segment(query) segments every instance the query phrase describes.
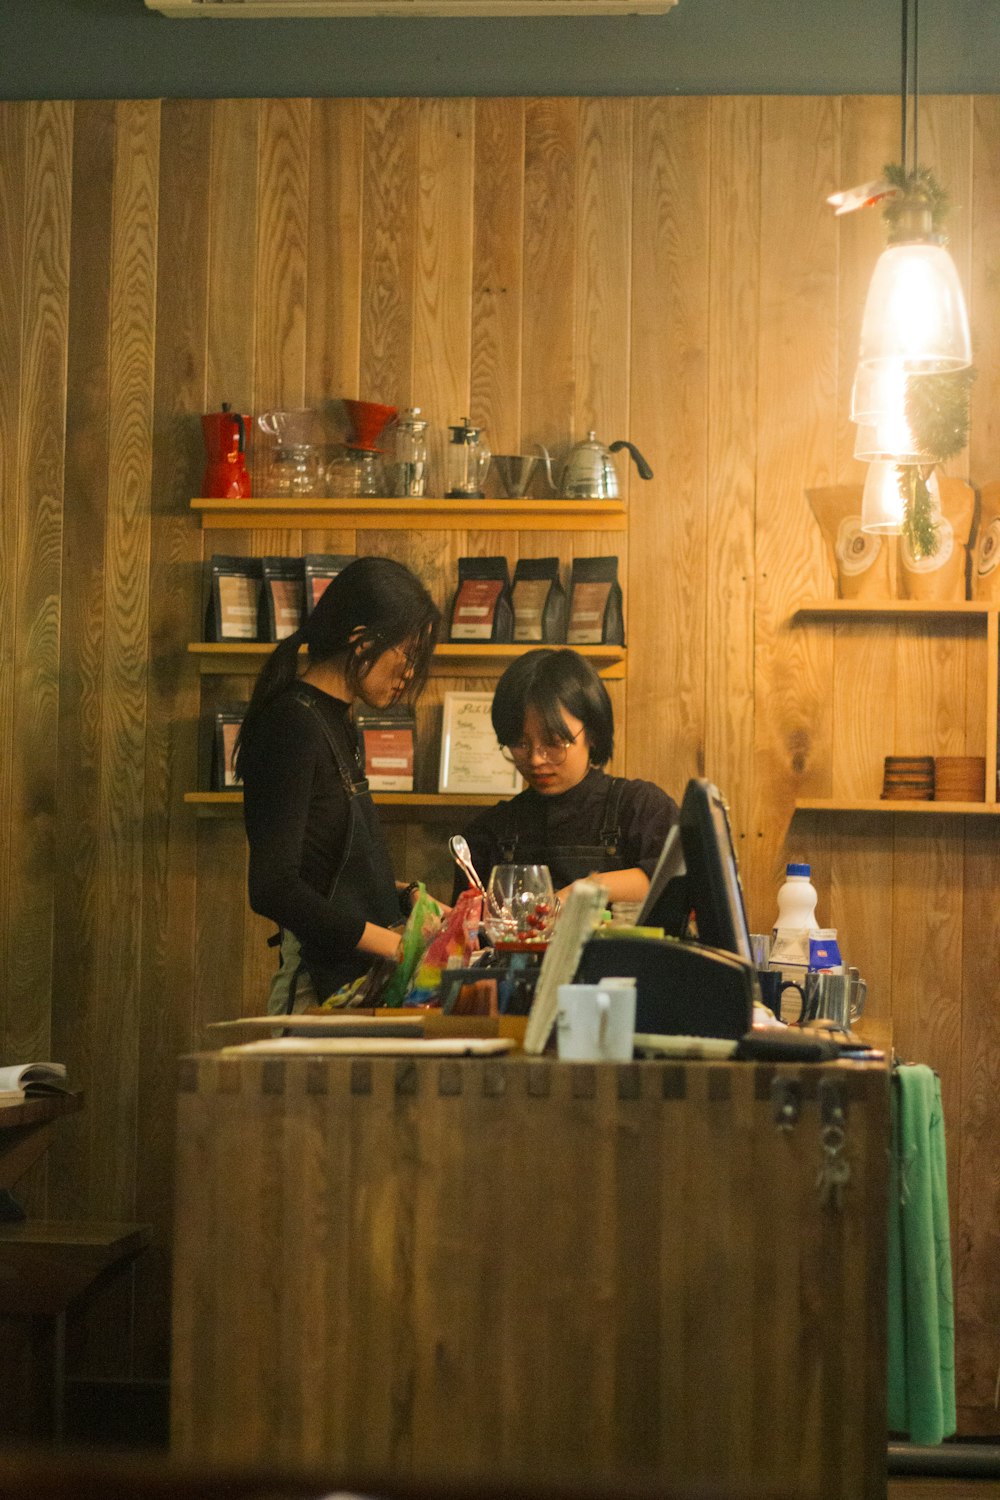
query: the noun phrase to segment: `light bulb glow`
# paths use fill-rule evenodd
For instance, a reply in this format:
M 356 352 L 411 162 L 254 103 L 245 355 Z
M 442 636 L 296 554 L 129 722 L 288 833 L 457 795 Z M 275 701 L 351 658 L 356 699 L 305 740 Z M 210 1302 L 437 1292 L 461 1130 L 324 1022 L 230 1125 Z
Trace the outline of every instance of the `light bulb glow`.
M 905 507 L 899 484 L 899 465 L 891 461 L 879 460 L 870 463 L 864 486 L 862 501 L 861 528 L 863 532 L 879 534 L 898 534 L 902 532 Z M 926 482 L 931 499 L 932 513 L 936 516 L 940 514 L 940 501 L 937 476 L 934 472 Z
M 873 273 L 863 314 L 859 365 L 899 365 L 908 373 L 935 373 L 964 368 L 971 364 L 971 343 L 967 313 L 958 274 L 952 258 L 943 246 L 922 242 L 889 246 L 880 256 Z
M 904 510 L 904 502 L 899 490 L 897 464 L 888 461 L 878 460 L 869 464 L 863 492 L 861 526 L 863 532 L 882 534 L 897 534 L 901 532 Z
M 875 420 L 858 425 L 854 451 L 854 457 L 868 462 L 889 461 L 896 463 L 928 462 L 928 455 L 919 451 L 904 410 L 883 414 Z

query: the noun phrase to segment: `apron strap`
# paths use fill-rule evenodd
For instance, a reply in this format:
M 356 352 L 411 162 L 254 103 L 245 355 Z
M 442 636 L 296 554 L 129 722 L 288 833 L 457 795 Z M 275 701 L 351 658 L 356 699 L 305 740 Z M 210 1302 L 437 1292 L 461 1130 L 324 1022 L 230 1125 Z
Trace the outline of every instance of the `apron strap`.
M 620 811 L 626 784 L 626 778 L 612 777 L 610 781 L 609 791 L 605 806 L 600 838 L 600 842 L 604 845 L 606 853 L 610 856 L 617 856 L 621 842 Z
M 608 777 L 609 785 L 597 843 L 609 857 L 617 857 L 621 844 L 621 805 L 628 780 L 621 777 Z M 529 811 L 526 806 L 516 807 L 514 802 L 506 803 L 505 822 L 498 832 L 498 841 L 502 863 L 516 863 L 516 850 L 520 842 L 533 843 L 537 841 L 537 831 L 529 825 Z
M 296 701 L 308 710 L 317 722 L 334 758 L 341 780 L 349 796 L 361 795 L 369 792 L 369 784 L 366 777 L 354 775 L 358 767 L 349 767 L 342 749 L 333 734 L 330 727 L 315 701 L 310 695 L 297 686 L 293 691 Z

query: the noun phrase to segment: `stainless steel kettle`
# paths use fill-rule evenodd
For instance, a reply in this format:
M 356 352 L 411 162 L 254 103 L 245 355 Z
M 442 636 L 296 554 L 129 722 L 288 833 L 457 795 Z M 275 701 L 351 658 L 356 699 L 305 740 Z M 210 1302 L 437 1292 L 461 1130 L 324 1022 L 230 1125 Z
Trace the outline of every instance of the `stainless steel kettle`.
M 626 448 L 634 459 L 640 477 L 646 481 L 654 477 L 651 468 L 634 444 L 625 440 L 618 440 L 607 446 L 598 441 L 594 432 L 589 431 L 585 440 L 573 445 L 567 456 L 558 483 L 553 480 L 551 461 L 546 449 L 542 449 L 550 486 L 563 498 L 616 499 L 619 493 L 617 471 L 612 455 Z

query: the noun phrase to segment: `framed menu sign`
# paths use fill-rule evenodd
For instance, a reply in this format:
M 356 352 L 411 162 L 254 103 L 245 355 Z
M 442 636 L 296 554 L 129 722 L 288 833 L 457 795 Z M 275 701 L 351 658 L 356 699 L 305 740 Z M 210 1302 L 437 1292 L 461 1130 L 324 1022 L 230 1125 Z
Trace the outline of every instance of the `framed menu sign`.
M 515 767 L 501 755 L 490 717 L 493 695 L 488 692 L 447 692 L 444 697 L 439 780 L 439 791 L 443 793 L 514 795 L 521 790 L 523 782 Z

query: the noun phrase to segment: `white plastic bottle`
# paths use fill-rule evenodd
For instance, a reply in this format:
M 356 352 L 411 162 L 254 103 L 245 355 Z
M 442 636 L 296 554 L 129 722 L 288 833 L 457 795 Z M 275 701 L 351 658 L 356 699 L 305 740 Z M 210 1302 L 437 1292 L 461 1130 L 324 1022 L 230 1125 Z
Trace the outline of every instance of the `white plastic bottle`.
M 818 894 L 811 882 L 811 867 L 807 864 L 790 863 L 786 867 L 786 880 L 777 893 L 778 911 L 774 926 L 774 934 L 779 930 L 811 930 L 817 928 L 816 913 Z
M 770 969 L 781 971 L 785 979 L 804 983 L 804 978 L 809 966 L 809 934 L 817 928 L 816 909 L 818 894 L 810 879 L 811 870 L 808 864 L 791 863 L 786 866 L 786 878 L 778 893 L 778 910 L 772 935 Z

